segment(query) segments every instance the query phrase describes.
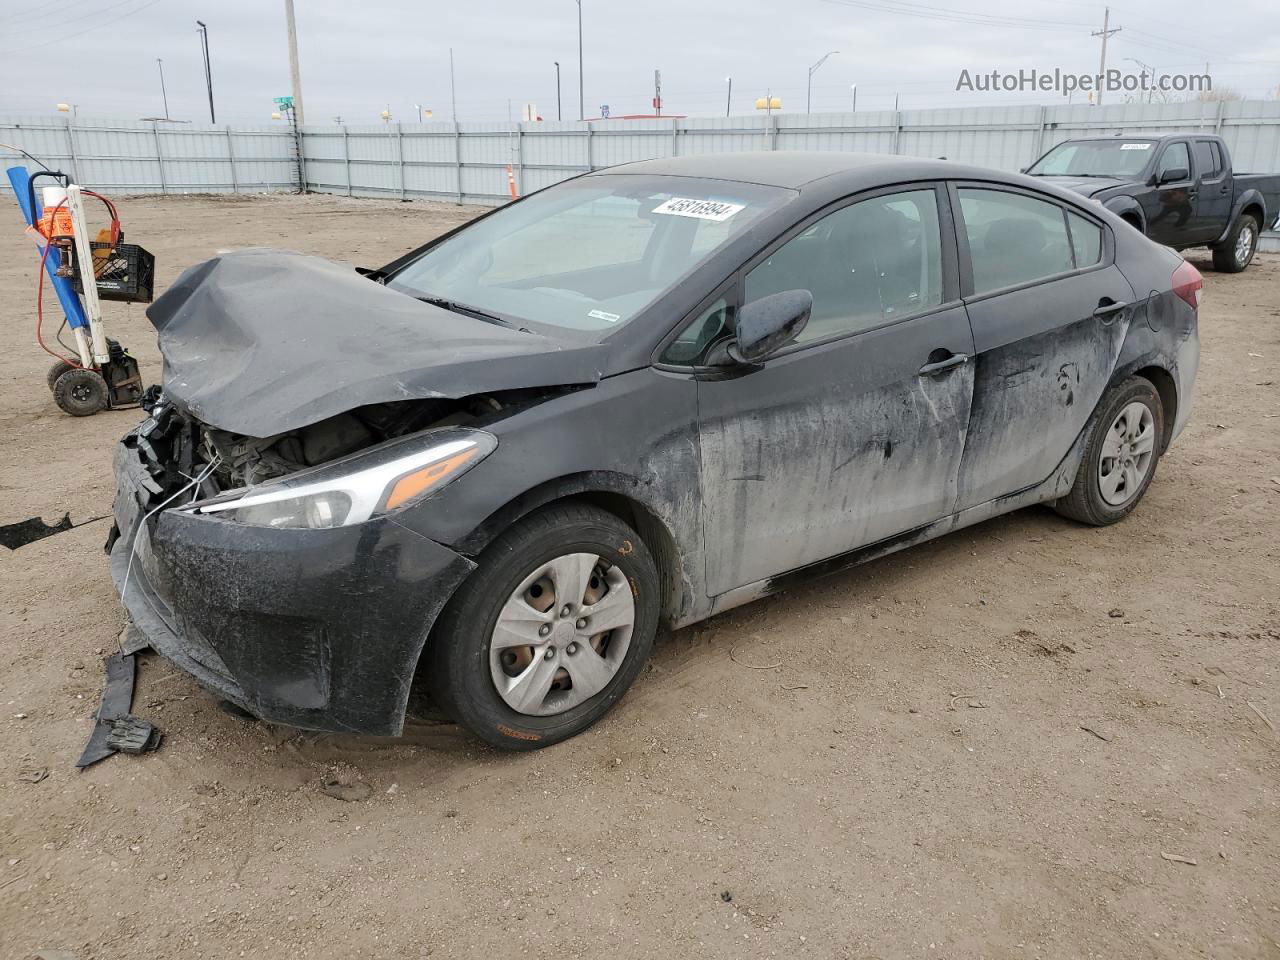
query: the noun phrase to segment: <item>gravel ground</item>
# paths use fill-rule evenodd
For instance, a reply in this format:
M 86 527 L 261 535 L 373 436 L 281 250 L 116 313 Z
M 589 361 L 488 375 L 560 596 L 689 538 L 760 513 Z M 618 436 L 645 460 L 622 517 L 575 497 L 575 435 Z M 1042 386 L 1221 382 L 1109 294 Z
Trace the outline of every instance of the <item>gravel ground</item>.
M 319 736 L 245 722 L 220 712 L 195 683 L 155 656 L 143 656 L 135 707 L 167 734 L 160 751 L 74 771 L 101 688 L 100 655 L 113 649 L 123 623 L 101 550 L 107 522 L 94 522 L 0 556 L 0 954 L 19 958 L 52 948 L 79 958 L 234 957 L 814 957 L 1280 957 L 1280 698 L 1276 655 L 1280 632 L 1280 256 L 1261 256 L 1243 276 L 1218 275 L 1197 255 L 1207 286 L 1197 410 L 1137 513 L 1115 528 L 1085 529 L 1040 508 L 1021 512 L 738 610 L 661 640 L 648 673 L 597 729 L 557 748 L 521 756 L 493 753 L 448 728 L 414 727 L 398 742 Z M 0 324 L 9 347 L 0 356 L 0 523 L 39 515 L 85 522 L 110 510 L 112 444 L 140 415 L 127 410 L 74 420 L 56 410 L 43 380 L 48 361 L 33 344 L 34 261 L 11 202 L 0 207 Z M 374 266 L 478 212 L 472 207 L 309 198 L 133 199 L 120 204 L 129 236 L 157 253 L 161 288 L 184 267 L 228 246 L 277 245 Z M 160 365 L 142 308 L 110 305 L 108 321 L 154 380 Z M 327 778 L 370 787 L 367 799 L 345 802 L 321 792 Z

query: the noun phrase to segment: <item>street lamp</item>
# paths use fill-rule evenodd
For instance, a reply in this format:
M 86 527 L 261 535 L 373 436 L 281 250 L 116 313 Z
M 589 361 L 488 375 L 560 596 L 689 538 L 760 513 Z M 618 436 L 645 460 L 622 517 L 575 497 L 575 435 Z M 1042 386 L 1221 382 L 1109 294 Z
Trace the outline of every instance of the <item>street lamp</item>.
M 557 114 L 557 121 L 562 120 L 561 101 L 561 71 L 559 61 L 554 61 L 556 73 Z
M 206 80 L 211 124 L 216 123 L 212 90 L 210 57 L 208 48 L 207 25 L 202 21 L 196 20 L 197 30 L 201 35 L 201 39 Z
M 726 103 L 726 117 L 730 117 L 730 113 L 732 94 L 732 76 L 726 76 L 725 80 L 728 86 L 728 89 Z
M 167 101 L 167 93 L 165 87 L 165 83 L 163 69 L 163 61 L 158 57 L 156 61 L 158 65 L 160 78 L 160 83 L 162 91 L 162 97 L 164 105 L 164 115 L 166 120 L 170 119 Z
M 579 79 L 579 117 L 580 121 L 585 120 L 583 68 L 582 0 L 576 0 L 577 7 L 578 25 Z
M 856 83 L 851 85 L 852 105 L 852 112 L 856 112 L 857 87 Z
M 838 54 L 840 51 L 831 51 L 824 55 L 808 69 L 808 80 L 806 106 L 806 113 L 811 113 L 811 94 L 812 78 L 814 74 L 830 56 Z
M 1144 74 L 1150 74 L 1153 84 L 1155 77 L 1155 71 L 1153 67 L 1133 57 L 1126 57 L 1125 60 L 1139 65 Z M 1147 103 L 1153 102 L 1154 92 L 1154 88 L 1149 86 L 1147 92 Z

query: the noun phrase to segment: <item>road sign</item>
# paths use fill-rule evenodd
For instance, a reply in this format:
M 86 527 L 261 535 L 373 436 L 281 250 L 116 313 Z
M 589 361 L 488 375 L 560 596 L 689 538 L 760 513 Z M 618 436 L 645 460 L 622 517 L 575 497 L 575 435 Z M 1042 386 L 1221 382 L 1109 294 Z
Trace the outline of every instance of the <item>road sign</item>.
M 272 98 L 274 103 L 281 106 L 293 106 L 293 96 L 287 96 L 283 97 Z

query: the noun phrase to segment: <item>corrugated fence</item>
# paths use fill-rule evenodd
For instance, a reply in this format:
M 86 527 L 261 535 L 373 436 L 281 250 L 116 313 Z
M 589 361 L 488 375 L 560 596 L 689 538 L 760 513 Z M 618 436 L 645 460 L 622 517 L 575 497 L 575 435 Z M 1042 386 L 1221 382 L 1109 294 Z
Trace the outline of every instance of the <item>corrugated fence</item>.
M 1237 171 L 1280 172 L 1280 100 L 1209 103 L 1027 106 L 626 121 L 507 123 L 450 123 L 306 126 L 297 134 L 285 125 L 253 127 L 39 118 L 0 118 L 0 142 L 18 145 L 87 186 L 120 193 L 251 193 L 298 189 L 301 173 L 309 190 L 347 195 L 450 200 L 461 203 L 499 203 L 509 198 L 508 167 L 522 195 L 582 172 L 634 160 L 714 152 L 757 150 L 836 150 L 941 157 L 1005 169 L 1024 167 L 1058 141 L 1081 136 L 1189 131 L 1218 133 L 1228 141 Z M 22 158 L 0 147 L 0 161 Z

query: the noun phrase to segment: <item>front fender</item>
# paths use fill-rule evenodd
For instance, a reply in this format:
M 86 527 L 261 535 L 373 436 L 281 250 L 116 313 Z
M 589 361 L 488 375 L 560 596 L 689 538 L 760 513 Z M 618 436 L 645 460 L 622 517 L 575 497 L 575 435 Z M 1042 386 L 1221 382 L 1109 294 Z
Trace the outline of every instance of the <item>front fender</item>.
M 1134 197 L 1126 195 L 1121 195 L 1105 200 L 1102 204 L 1104 208 L 1120 217 L 1136 218 L 1141 232 L 1145 235 L 1146 229 L 1146 220 L 1142 207 Z

